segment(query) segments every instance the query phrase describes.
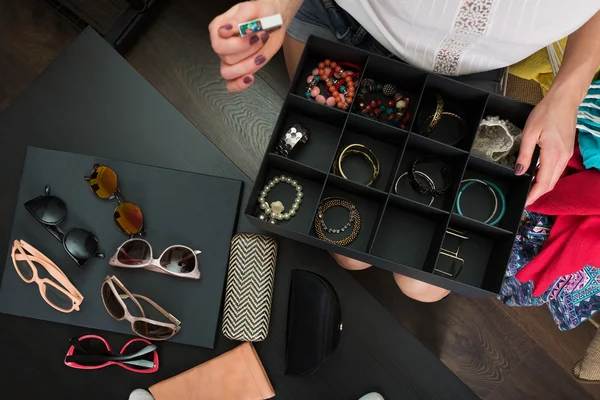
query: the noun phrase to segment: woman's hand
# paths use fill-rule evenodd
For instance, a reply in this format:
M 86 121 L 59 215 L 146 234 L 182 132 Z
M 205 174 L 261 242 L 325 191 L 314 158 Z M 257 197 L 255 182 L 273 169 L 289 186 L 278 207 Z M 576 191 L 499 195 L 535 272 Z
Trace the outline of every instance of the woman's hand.
M 237 4 L 223 14 L 215 18 L 209 25 L 210 36 L 213 49 L 222 59 L 220 68 L 221 74 L 227 81 L 227 90 L 234 92 L 248 88 L 254 81 L 253 74 L 269 61 L 282 46 L 287 28 L 297 9 L 293 10 L 285 0 L 259 0 L 244 2 Z M 284 26 L 273 32 L 260 32 L 243 37 L 236 35 L 238 31 L 238 24 L 276 14 L 282 14 Z M 292 12 L 290 17 L 290 7 Z
M 550 90 L 546 96 L 534 109 L 530 115 L 524 128 L 520 150 L 515 169 L 515 175 L 523 175 L 529 168 L 536 144 L 540 146 L 540 167 L 536 175 L 534 184 L 528 196 L 527 205 L 534 203 L 538 198 L 553 189 L 564 170 L 573 153 L 576 130 L 577 111 L 579 103 L 573 96 L 558 90 Z

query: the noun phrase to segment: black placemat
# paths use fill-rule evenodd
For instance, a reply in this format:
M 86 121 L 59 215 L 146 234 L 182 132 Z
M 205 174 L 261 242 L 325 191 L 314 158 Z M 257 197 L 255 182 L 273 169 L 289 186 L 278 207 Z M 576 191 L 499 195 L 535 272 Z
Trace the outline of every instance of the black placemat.
M 21 316 L 124 333 L 132 333 L 129 322 L 113 320 L 105 310 L 100 293 L 103 277 L 115 274 L 131 292 L 151 298 L 182 322 L 182 329 L 170 341 L 213 348 L 227 266 L 230 239 L 234 230 L 242 185 L 240 181 L 76 154 L 28 147 L 18 197 L 0 294 L 0 311 Z M 93 195 L 83 177 L 90 174 L 95 163 L 111 166 L 116 171 L 120 187 L 127 199 L 139 205 L 145 215 L 146 239 L 152 244 L 155 258 L 167 247 L 174 244 L 181 244 L 203 251 L 199 256 L 201 280 L 184 279 L 144 270 L 130 270 L 108 266 L 108 259 L 127 237 L 118 230 L 113 221 L 113 211 L 118 202 L 99 199 Z M 80 311 L 65 314 L 52 309 L 41 297 L 36 284 L 27 284 L 20 279 L 13 266 L 9 248 L 15 239 L 23 239 L 41 251 L 61 268 L 84 297 Z M 97 236 L 106 258 L 93 260 L 81 270 L 64 250 L 62 245 L 22 207 L 26 201 L 43 194 L 45 185 L 50 185 L 52 194 L 64 200 L 68 208 L 68 215 L 62 226 L 88 229 Z M 133 303 L 129 303 L 130 311 L 138 316 Z

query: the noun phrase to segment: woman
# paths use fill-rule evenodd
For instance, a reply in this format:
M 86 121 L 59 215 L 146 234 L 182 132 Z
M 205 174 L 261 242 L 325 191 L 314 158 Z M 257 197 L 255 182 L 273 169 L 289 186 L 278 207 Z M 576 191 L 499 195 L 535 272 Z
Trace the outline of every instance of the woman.
M 521 60 L 543 47 L 568 35 L 569 39 L 559 73 L 547 94 L 530 115 L 523 132 L 523 137 L 514 173 L 521 176 L 529 167 L 536 144 L 540 146 L 540 168 L 526 204 L 531 204 L 554 187 L 573 152 L 577 110 L 600 63 L 600 2 L 596 0 L 580 0 L 576 2 L 556 0 L 335 0 L 258 0 L 238 4 L 212 21 L 209 28 L 213 49 L 221 58 L 221 73 L 230 91 L 244 90 L 252 84 L 254 74 L 283 46 L 288 73 L 293 76 L 306 40 L 311 33 L 387 56 L 393 55 L 409 63 L 430 71 L 452 76 L 473 74 L 505 67 Z M 449 294 L 446 290 L 396 274 L 396 281 L 404 293 L 415 299 L 429 302 L 438 300 Z M 270 33 L 264 32 L 245 38 L 234 36 L 238 23 L 280 13 L 284 23 L 283 29 Z M 332 255 L 340 265 L 349 269 L 365 269 L 370 265 L 338 255 Z

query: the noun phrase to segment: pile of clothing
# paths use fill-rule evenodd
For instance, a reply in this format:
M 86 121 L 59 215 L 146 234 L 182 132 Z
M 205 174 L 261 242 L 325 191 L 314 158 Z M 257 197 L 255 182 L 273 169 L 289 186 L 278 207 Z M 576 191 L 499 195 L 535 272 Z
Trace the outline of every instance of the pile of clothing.
M 551 284 L 541 295 L 534 295 L 534 281 L 522 282 L 514 276 L 531 262 L 542 250 L 542 246 L 548 239 L 553 223 L 549 216 L 526 211 L 524 215 L 524 220 L 515 239 L 511 257 L 499 298 L 505 304 L 511 306 L 534 306 L 547 305 L 557 326 L 562 330 L 568 330 L 574 328 L 592 316 L 600 307 L 600 269 L 587 265 L 575 272 L 558 277 Z
M 563 175 L 552 192 L 543 196 L 524 213 L 523 222 L 516 237 L 513 251 L 499 299 L 508 305 L 538 305 L 547 304 L 560 330 L 572 329 L 592 316 L 600 307 L 600 269 L 594 267 L 600 265 L 600 81 L 595 81 L 591 86 L 586 98 L 580 107 L 578 115 L 579 144 Z

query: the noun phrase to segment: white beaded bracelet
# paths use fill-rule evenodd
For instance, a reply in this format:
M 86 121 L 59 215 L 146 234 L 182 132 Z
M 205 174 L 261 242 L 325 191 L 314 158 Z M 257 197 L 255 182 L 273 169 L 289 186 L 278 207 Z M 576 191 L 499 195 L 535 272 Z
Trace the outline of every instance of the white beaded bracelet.
M 259 218 L 264 221 L 268 220 L 270 223 L 275 224 L 279 221 L 288 220 L 296 215 L 302 201 L 303 196 L 302 187 L 297 181 L 284 175 L 276 176 L 268 183 L 264 187 L 260 194 L 258 202 L 262 211 L 259 215 Z M 275 201 L 269 204 L 266 199 L 271 189 L 280 183 L 286 183 L 291 185 L 296 191 L 296 197 L 289 211 L 285 212 L 285 208 L 281 201 Z

